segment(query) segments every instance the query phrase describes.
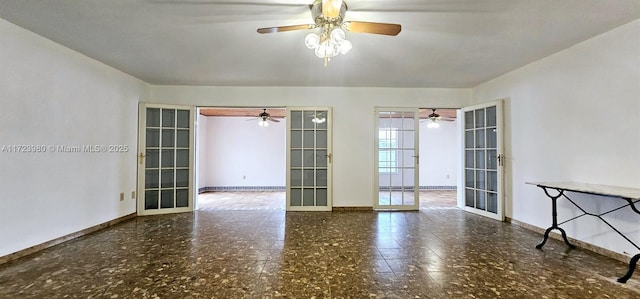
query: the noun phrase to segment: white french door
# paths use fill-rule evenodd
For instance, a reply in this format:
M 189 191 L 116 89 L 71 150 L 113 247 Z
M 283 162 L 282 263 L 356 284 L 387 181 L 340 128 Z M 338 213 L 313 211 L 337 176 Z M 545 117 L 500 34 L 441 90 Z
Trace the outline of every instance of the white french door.
M 287 190 L 286 194 L 287 202 L 287 211 L 332 211 L 332 205 L 332 121 L 331 109 L 327 107 L 287 107 Z
M 419 165 L 418 131 L 419 127 L 419 109 L 415 108 L 402 109 L 376 108 L 375 155 L 375 193 L 374 209 L 419 210 Z
M 162 105 L 141 103 L 139 107 L 139 134 L 138 157 L 138 215 L 149 215 L 192 211 L 194 206 L 193 175 L 194 155 L 193 151 L 194 139 L 194 108 L 189 106 Z
M 503 172 L 503 118 L 502 101 L 496 101 L 462 109 L 463 163 L 463 208 L 467 211 L 503 221 L 504 217 Z

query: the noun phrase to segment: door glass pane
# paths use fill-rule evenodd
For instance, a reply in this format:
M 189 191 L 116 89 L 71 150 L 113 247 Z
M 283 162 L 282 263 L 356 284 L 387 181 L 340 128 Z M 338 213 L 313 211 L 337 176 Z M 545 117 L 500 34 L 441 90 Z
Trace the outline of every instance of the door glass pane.
M 315 171 L 312 169 L 304 169 L 303 172 L 303 186 L 314 186 L 314 175 Z
M 312 149 L 307 149 L 303 151 L 303 166 L 306 168 L 310 167 L 314 167 L 315 157 L 315 151 Z
M 473 148 L 475 147 L 474 132 L 473 130 L 467 130 L 469 131 L 465 131 L 465 148 Z
M 475 174 L 473 170 L 466 169 L 468 170 L 465 170 L 465 186 L 470 188 L 474 188 L 475 186 L 475 180 L 474 182 Z
M 487 195 L 487 211 L 494 213 L 497 213 L 497 208 L 498 204 L 497 199 L 497 195 L 496 193 L 488 192 Z
M 175 110 L 173 109 L 162 109 L 162 127 L 166 127 L 171 128 L 175 127 Z
M 163 168 L 168 167 L 174 167 L 174 150 L 170 149 L 172 150 L 162 150 L 161 153 L 161 165 Z
M 189 194 L 188 189 L 177 189 L 176 192 L 176 207 L 188 207 L 189 203 Z
M 146 190 L 145 193 L 145 209 L 158 209 L 159 205 L 159 192 L 156 190 Z
M 485 127 L 484 110 L 485 109 L 479 109 L 475 111 L 475 127 L 478 128 Z
M 496 148 L 497 146 L 497 141 L 496 128 L 487 128 L 486 130 L 487 136 L 486 135 L 487 146 L 485 147 L 490 148 Z
M 187 149 L 180 149 L 176 150 L 176 167 L 189 167 L 189 150 Z
M 301 170 L 294 169 L 290 170 L 290 184 L 291 186 L 295 186 L 297 187 L 302 186 L 302 170 Z
M 189 117 L 190 111 L 186 110 L 177 110 L 177 127 L 180 128 L 188 128 L 190 127 L 189 122 L 190 124 L 190 120 Z
M 485 210 L 486 208 L 485 196 L 485 192 L 480 190 L 477 190 L 476 193 L 476 208 L 478 209 Z
M 174 208 L 174 189 L 169 189 L 171 190 L 162 190 L 161 193 L 161 202 L 160 207 L 163 208 Z
M 314 148 L 315 144 L 314 140 L 315 138 L 315 132 L 313 131 L 309 131 L 305 130 L 303 133 L 303 147 L 306 148 Z
M 146 126 L 149 127 L 160 127 L 160 109 L 158 108 L 147 108 L 146 113 Z
M 465 190 L 465 206 L 471 207 L 475 207 L 475 193 L 473 189 L 467 188 Z
M 497 169 L 497 154 L 496 150 L 487 150 L 487 169 Z
M 316 205 L 319 206 L 327 206 L 328 202 L 328 200 L 327 189 L 322 188 L 318 188 L 317 190 L 316 188 Z
M 411 190 L 407 190 L 403 192 L 402 193 L 403 197 L 402 200 L 402 204 L 405 205 L 414 205 L 415 203 L 415 193 Z
M 327 171 L 325 170 L 316 170 L 316 186 L 327 186 Z
M 477 189 L 485 189 L 485 171 L 483 170 L 477 170 L 476 173 L 476 184 L 475 184 Z
M 153 149 L 148 149 L 146 150 L 145 163 L 145 167 L 148 168 L 158 168 L 159 166 L 159 150 Z
M 465 118 L 464 116 L 465 122 L 465 129 L 470 129 L 474 128 L 474 115 L 473 111 L 469 111 L 465 112 Z
M 477 150 L 475 151 L 476 155 L 476 161 L 475 159 L 476 164 L 475 168 L 484 169 L 485 167 L 485 151 L 483 150 Z
M 146 170 L 145 173 L 145 189 L 159 188 L 159 184 L 160 174 L 159 176 L 160 171 L 156 169 L 152 169 L 154 170 Z
M 292 111 L 291 114 L 291 120 L 290 118 L 291 128 L 294 129 L 302 129 L 302 112 L 300 111 Z
M 327 132 L 325 131 L 316 131 L 316 145 L 315 143 L 316 148 L 327 148 Z
M 174 169 L 164 169 L 162 170 L 161 171 L 161 188 L 173 188 L 175 187 L 174 178 Z
M 290 142 L 291 148 L 302 148 L 302 131 L 291 131 L 291 138 Z
M 328 111 L 316 111 L 316 115 L 318 119 L 318 120 L 316 123 L 316 128 L 322 130 L 327 129 L 327 119 Z
M 303 128 L 306 129 L 315 129 L 316 123 L 314 122 L 315 112 L 316 111 L 304 111 L 303 114 Z
M 399 158 L 402 162 L 401 166 L 407 168 L 405 167 L 409 167 L 413 168 L 415 164 L 415 151 L 413 150 L 404 150 L 399 152 L 403 155 Z
M 293 206 L 302 206 L 302 189 L 296 188 L 291 188 L 290 193 L 290 205 Z
M 402 172 L 402 185 L 409 188 L 413 188 L 415 185 L 415 169 L 411 168 L 413 169 L 403 169 Z
M 465 150 L 465 164 L 467 168 L 473 168 L 475 167 L 474 156 L 474 151 L 472 150 Z
M 314 206 L 315 204 L 314 193 L 315 193 L 313 188 L 304 188 L 303 191 L 303 206 Z
M 401 132 L 401 147 L 404 148 L 415 148 L 415 131 L 405 131 Z
M 497 182 L 498 184 L 497 177 L 497 171 L 487 171 L 487 190 L 492 191 L 497 191 Z
M 327 165 L 327 151 L 325 150 L 317 150 L 316 153 L 316 166 L 319 167 L 326 167 Z
M 302 150 L 291 150 L 291 154 L 290 163 L 291 167 L 302 167 Z
M 484 148 L 485 146 L 485 129 L 477 129 L 475 132 L 475 142 L 476 148 Z
M 160 145 L 160 130 L 158 129 L 146 129 L 146 147 L 159 147 Z
M 495 127 L 497 123 L 497 116 L 496 112 L 497 110 L 496 106 L 486 107 L 486 126 L 489 127 Z
M 177 170 L 176 171 L 176 187 L 188 187 L 189 185 L 189 171 L 186 169 L 179 169 Z
M 172 129 L 163 129 L 162 132 L 162 147 L 174 147 L 175 143 L 175 139 L 174 132 L 176 132 Z
M 189 146 L 189 131 L 187 130 L 177 130 L 177 147 L 188 148 Z

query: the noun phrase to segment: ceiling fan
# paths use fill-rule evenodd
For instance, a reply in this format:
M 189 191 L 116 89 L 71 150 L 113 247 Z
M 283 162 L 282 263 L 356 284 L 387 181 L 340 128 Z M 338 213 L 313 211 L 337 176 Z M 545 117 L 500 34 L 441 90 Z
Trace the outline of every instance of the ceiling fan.
M 280 121 L 272 117 L 271 116 L 270 114 L 266 112 L 266 108 L 264 108 L 262 113 L 258 114 L 256 117 L 259 121 L 258 120 L 258 125 L 262 127 L 266 127 L 269 126 L 269 122 L 267 121 L 276 122 L 280 122 Z M 250 119 L 247 121 L 254 120 L 254 118 L 253 118 L 251 119 Z
M 432 108 L 432 113 L 428 115 L 425 119 L 421 120 L 421 122 L 424 121 L 428 121 L 427 127 L 430 128 L 437 128 L 440 126 L 439 122 L 446 121 L 455 121 L 455 118 L 443 117 L 440 114 L 436 113 L 436 109 Z
M 345 21 L 344 18 L 348 8 L 346 3 L 341 0 L 316 0 L 309 6 L 314 24 L 306 24 L 274 27 L 258 28 L 257 32 L 262 34 L 280 32 L 299 30 L 307 30 L 319 28 L 319 34 L 315 33 L 308 34 L 305 39 L 305 43 L 308 48 L 315 50 L 316 56 L 324 59 L 325 67 L 331 57 L 341 54 L 346 54 L 352 47 L 351 41 L 346 40 L 345 31 L 360 33 L 366 33 L 395 36 L 401 32 L 401 25 L 397 24 L 381 23 L 357 21 Z

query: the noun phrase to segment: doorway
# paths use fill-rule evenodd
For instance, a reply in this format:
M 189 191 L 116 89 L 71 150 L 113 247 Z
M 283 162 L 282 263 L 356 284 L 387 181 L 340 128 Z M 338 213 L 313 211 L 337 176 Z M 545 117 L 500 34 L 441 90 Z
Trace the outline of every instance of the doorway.
M 420 108 L 419 137 L 420 158 L 419 171 L 419 203 L 420 209 L 436 209 L 457 208 L 457 186 L 459 169 L 458 162 L 459 135 L 458 128 L 458 109 L 432 108 Z
M 257 108 L 239 107 L 199 107 L 196 137 L 196 185 L 198 191 L 196 209 L 202 210 L 285 210 L 286 162 L 286 130 L 287 122 L 285 107 L 261 107 Z

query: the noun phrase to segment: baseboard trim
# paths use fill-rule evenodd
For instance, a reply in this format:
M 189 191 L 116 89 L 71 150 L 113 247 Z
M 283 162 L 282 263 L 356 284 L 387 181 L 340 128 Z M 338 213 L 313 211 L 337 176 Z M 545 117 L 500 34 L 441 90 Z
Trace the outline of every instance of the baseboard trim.
M 335 212 L 344 212 L 363 211 L 373 211 L 373 207 L 367 206 L 355 206 L 353 207 L 332 207 L 332 211 Z
M 0 256 L 0 265 L 20 258 L 37 252 L 45 249 L 65 242 L 82 236 L 87 235 L 122 222 L 136 217 L 136 213 L 132 213 L 101 224 L 96 225 L 80 231 L 76 232 L 27 248 L 4 256 Z
M 577 247 L 581 249 L 587 250 L 625 263 L 629 263 L 631 257 L 617 252 L 588 243 L 583 241 L 568 237 L 569 241 Z M 506 217 L 505 221 L 529 230 L 538 233 L 543 236 L 546 229 L 538 227 L 533 225 Z M 549 237 L 558 240 L 563 241 L 561 234 L 553 231 L 549 235 Z M 533 247 L 538 244 L 531 244 L 532 248 Z
M 282 192 L 286 191 L 286 186 L 207 186 L 198 189 L 198 193 L 210 192 L 215 191 L 282 191 Z

